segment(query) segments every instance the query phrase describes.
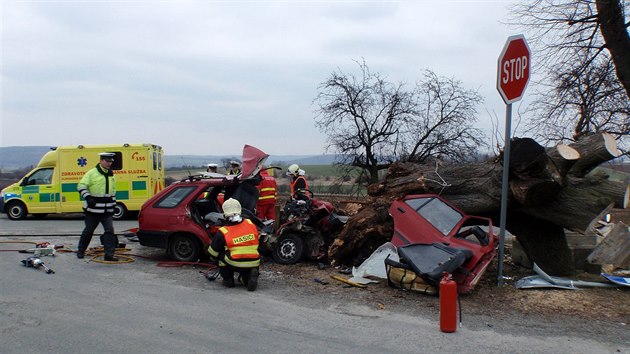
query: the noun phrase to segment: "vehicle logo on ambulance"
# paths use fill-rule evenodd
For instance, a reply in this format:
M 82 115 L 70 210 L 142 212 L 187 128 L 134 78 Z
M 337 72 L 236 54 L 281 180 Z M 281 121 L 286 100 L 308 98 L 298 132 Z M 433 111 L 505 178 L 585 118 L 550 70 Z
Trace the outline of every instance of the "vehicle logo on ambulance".
M 87 160 L 86 158 L 82 156 L 83 157 L 78 158 L 77 161 L 77 165 L 81 167 L 83 167 L 87 165 Z

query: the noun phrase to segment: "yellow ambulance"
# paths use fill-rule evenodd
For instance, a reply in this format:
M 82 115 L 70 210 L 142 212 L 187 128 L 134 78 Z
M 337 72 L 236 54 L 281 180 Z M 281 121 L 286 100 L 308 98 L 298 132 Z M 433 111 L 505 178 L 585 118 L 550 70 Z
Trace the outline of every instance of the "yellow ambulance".
M 82 212 L 83 201 L 77 190 L 77 185 L 85 173 L 99 163 L 99 152 L 115 152 L 114 162 L 112 166 L 116 181 L 116 191 L 117 207 L 113 218 L 122 219 L 138 212 L 144 202 L 164 188 L 163 150 L 161 146 L 150 144 L 120 144 L 118 145 L 92 145 L 60 146 L 52 149 L 43 156 L 37 166 L 19 181 L 3 189 L 0 196 L 0 211 L 6 213 L 11 220 L 25 219 L 28 213 L 39 219 L 51 213 L 71 213 Z

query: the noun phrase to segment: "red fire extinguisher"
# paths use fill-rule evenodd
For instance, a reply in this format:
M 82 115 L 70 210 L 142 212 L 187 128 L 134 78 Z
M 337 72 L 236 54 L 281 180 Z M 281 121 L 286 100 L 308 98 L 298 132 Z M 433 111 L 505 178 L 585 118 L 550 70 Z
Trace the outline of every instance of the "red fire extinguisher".
M 440 324 L 440 331 L 448 333 L 455 332 L 457 327 L 457 284 L 453 279 L 451 274 L 444 272 L 443 277 L 439 285 L 439 302 Z

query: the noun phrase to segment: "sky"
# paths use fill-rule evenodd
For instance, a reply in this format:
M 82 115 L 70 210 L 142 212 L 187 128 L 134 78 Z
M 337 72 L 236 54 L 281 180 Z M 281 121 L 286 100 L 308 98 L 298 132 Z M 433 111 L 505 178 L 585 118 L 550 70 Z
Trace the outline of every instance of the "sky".
M 506 20 L 509 9 L 506 0 L 327 1 L 4 1 L 0 2 L 1 28 L 0 146 L 50 146 L 84 144 L 149 143 L 161 145 L 167 154 L 218 155 L 240 154 L 244 144 L 253 145 L 272 155 L 314 155 L 326 153 L 326 138 L 315 125 L 315 99 L 320 84 L 336 71 L 359 75 L 358 61 L 364 60 L 372 72 L 378 72 L 392 82 L 413 85 L 427 68 L 440 76 L 456 78 L 467 88 L 478 89 L 485 101 L 478 108 L 478 126 L 492 136 L 493 120 L 499 119 L 499 131 L 503 131 L 505 106 L 496 89 L 497 59 L 508 37 L 518 33 L 500 22 Z

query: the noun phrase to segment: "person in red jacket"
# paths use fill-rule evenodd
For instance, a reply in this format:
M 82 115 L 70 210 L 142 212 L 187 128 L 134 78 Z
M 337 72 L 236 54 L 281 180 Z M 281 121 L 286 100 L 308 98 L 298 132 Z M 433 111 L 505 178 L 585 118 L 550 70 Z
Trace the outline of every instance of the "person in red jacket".
M 275 178 L 269 175 L 266 169 L 262 169 L 260 173 L 262 180 L 258 186 L 259 192 L 259 197 L 256 206 L 256 213 L 258 218 L 265 220 L 265 219 L 274 220 L 276 219 L 275 208 L 277 192 L 277 184 Z

